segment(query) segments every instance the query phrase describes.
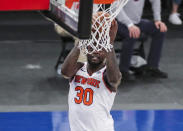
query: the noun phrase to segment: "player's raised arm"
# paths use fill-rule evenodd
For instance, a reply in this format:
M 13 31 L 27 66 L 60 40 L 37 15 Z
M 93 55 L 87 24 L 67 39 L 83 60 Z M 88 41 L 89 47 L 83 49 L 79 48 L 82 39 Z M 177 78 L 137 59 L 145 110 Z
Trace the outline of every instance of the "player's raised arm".
M 64 61 L 64 63 L 62 65 L 61 71 L 62 75 L 66 78 L 71 78 L 75 75 L 79 68 L 81 68 L 83 65 L 83 63 L 77 62 L 80 52 L 80 49 L 78 48 L 78 44 L 75 44 L 74 48 L 73 48 Z
M 106 72 L 104 74 L 104 79 L 106 79 L 106 80 L 109 84 L 111 88 L 112 91 L 116 91 L 121 81 L 121 75 L 117 62 L 115 52 L 113 47 L 111 52 L 107 52 L 106 61 Z M 114 42 L 116 35 L 118 27 L 117 22 L 114 20 L 111 25 L 110 34 L 111 44 L 114 44 Z

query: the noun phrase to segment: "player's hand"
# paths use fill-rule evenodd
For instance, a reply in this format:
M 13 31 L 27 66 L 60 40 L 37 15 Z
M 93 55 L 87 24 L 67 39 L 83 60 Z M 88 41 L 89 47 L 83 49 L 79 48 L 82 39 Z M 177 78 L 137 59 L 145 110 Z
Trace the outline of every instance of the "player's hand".
M 134 25 L 129 27 L 128 26 L 129 34 L 130 38 L 139 38 L 140 36 L 140 32 L 141 32 L 139 28 L 140 27 L 138 27 Z
M 118 24 L 117 24 L 116 20 L 113 20 L 111 24 L 109 35 L 110 35 L 110 43 L 113 44 L 116 37 L 117 32 L 118 28 Z
M 164 22 L 160 21 L 155 21 L 155 24 L 156 28 L 160 30 L 160 32 L 167 32 L 167 27 Z

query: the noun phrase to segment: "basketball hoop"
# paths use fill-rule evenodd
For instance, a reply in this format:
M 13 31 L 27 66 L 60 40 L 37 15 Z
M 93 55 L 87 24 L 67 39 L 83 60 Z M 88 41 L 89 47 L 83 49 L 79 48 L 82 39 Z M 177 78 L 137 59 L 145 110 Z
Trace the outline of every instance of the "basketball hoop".
M 128 1 L 129 0 L 94 0 L 93 10 L 92 29 L 91 34 L 91 38 L 86 40 L 79 40 L 79 45 L 78 45 L 80 49 L 81 50 L 86 54 L 90 54 L 96 51 L 100 51 L 103 49 L 104 49 L 108 52 L 109 50 L 110 52 L 113 47 L 110 43 L 110 38 L 109 34 L 110 28 L 112 22 L 118 14 L 123 7 Z M 90 46 L 93 50 L 89 52 L 88 48 Z
M 50 0 L 53 6 L 58 7 L 58 9 L 57 8 L 53 8 L 53 11 L 57 12 L 57 10 L 59 10 L 59 12 L 57 16 L 59 16 L 59 20 L 63 20 L 63 21 L 67 28 L 63 28 L 67 30 L 68 28 L 73 30 L 69 30 L 68 29 L 69 33 L 76 35 L 81 34 L 84 36 L 86 35 L 82 32 L 86 32 L 86 28 L 88 30 L 87 39 L 84 39 L 87 37 L 77 37 L 80 38 L 78 46 L 82 52 L 86 54 L 90 54 L 94 52 L 95 51 L 100 51 L 104 49 L 108 52 L 109 50 L 110 52 L 113 47 L 110 42 L 110 38 L 109 34 L 112 21 L 113 21 L 123 7 L 128 1 L 129 0 L 93 0 L 93 13 L 93 15 L 90 7 L 90 11 L 89 8 L 92 4 L 92 1 L 90 0 Z M 91 13 L 93 16 L 92 15 L 91 37 L 90 35 Z M 88 8 L 88 12 L 83 13 L 80 11 L 86 11 Z M 87 6 L 86 7 L 88 1 L 89 2 L 91 3 Z M 80 2 L 82 3 L 80 6 Z M 86 17 L 87 15 L 88 13 L 88 17 Z M 84 24 L 87 23 L 88 21 L 88 24 Z M 88 26 L 83 26 L 86 25 Z M 87 49 L 89 48 L 90 50 Z

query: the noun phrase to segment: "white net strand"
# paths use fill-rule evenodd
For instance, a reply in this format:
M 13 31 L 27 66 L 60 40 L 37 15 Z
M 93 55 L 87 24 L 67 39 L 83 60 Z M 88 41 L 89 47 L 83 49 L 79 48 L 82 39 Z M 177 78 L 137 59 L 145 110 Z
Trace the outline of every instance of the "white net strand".
M 106 5 L 100 4 L 94 4 L 93 14 L 92 25 L 91 38 L 86 40 L 80 40 L 79 43 L 79 48 L 86 54 L 90 54 L 96 51 L 99 51 L 103 49 L 104 48 L 107 52 L 112 51 L 110 50 L 114 47 L 110 44 L 110 38 L 109 33 L 111 25 L 112 22 L 119 13 L 121 9 L 128 1 L 129 0 L 114 0 L 114 1 L 108 8 Z M 89 45 L 92 49 L 93 50 L 88 51 L 88 47 Z

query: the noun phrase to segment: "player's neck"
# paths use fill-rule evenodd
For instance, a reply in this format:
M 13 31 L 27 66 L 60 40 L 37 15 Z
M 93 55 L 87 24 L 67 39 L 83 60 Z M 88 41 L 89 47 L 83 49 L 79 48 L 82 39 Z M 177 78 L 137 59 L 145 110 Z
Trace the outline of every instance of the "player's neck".
M 100 65 L 94 66 L 88 63 L 87 66 L 87 71 L 89 75 L 91 75 L 96 72 L 103 68 L 105 65 L 105 63 L 101 63 Z

